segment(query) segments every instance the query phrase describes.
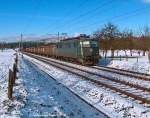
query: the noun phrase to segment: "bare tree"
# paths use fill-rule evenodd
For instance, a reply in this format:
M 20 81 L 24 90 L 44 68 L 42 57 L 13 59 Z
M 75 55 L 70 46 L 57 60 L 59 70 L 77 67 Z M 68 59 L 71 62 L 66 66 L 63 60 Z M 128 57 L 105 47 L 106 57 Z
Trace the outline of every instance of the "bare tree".
M 103 28 L 100 30 L 98 30 L 96 31 L 94 36 L 97 38 L 99 38 L 101 40 L 109 40 L 110 41 L 109 44 L 110 42 L 109 46 L 110 44 L 111 56 L 113 59 L 114 55 L 114 51 L 111 41 L 119 38 L 120 37 L 120 33 L 118 29 L 118 27 L 113 24 L 109 22 L 110 23 L 105 24 Z
M 145 33 L 143 33 L 145 37 L 150 37 L 150 27 L 148 26 L 144 26 L 143 32 Z
M 128 48 L 130 51 L 130 56 L 132 56 L 132 52 L 133 46 L 132 40 L 134 36 L 133 35 L 133 31 L 128 29 L 125 29 L 121 34 L 121 39 L 123 39 L 128 40 L 127 44 L 126 44 Z M 124 51 L 125 51 L 125 55 L 127 56 L 126 52 L 126 48 Z
M 150 27 L 146 25 L 145 25 L 142 31 L 141 30 L 142 34 L 141 39 L 146 39 L 150 38 Z M 145 53 L 146 51 L 144 46 L 143 51 L 143 56 L 145 56 Z

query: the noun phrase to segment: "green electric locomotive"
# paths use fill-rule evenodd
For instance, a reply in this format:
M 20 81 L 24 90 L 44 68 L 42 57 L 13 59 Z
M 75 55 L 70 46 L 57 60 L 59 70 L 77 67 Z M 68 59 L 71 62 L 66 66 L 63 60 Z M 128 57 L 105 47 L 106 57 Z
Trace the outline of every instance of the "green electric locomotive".
M 57 46 L 56 49 L 56 57 L 60 59 L 66 60 L 79 63 L 83 65 L 94 65 L 98 63 L 99 59 L 99 45 L 98 40 L 94 39 L 80 38 L 71 39 L 73 38 L 69 39 L 63 40 L 57 43 L 56 46 Z

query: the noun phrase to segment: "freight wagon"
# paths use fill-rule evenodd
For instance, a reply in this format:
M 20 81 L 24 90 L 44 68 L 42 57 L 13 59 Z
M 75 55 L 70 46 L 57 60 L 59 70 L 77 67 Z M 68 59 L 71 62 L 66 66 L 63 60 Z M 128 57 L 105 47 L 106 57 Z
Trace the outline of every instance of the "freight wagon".
M 45 46 L 33 47 L 25 50 L 26 52 L 30 52 L 32 53 L 41 55 L 49 57 L 57 58 L 57 59 L 69 61 L 79 63 L 85 65 L 95 65 L 99 60 L 99 45 L 98 40 L 94 39 L 84 39 L 77 38 L 73 39 L 69 39 L 63 40 L 57 43 L 46 45 Z

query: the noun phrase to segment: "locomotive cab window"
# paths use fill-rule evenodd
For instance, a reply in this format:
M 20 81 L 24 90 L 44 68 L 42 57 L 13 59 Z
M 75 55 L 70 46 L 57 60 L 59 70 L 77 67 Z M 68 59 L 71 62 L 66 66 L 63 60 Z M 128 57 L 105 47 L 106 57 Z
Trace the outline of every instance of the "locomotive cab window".
M 90 47 L 90 41 L 83 41 L 85 42 L 81 42 L 83 47 Z
M 98 47 L 98 43 L 96 41 L 92 41 L 91 43 L 91 47 Z

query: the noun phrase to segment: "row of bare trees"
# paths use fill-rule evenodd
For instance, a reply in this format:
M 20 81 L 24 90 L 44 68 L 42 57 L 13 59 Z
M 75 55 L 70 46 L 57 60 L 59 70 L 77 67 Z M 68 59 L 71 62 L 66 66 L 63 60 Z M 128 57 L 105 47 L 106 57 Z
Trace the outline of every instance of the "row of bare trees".
M 125 30 L 121 32 L 122 31 L 119 31 L 118 27 L 111 23 L 107 23 L 109 24 L 105 24 L 104 27 L 99 30 L 98 30 L 94 33 L 94 37 L 99 39 L 100 41 L 100 48 L 105 51 L 105 54 L 107 54 L 107 51 L 110 50 L 111 50 L 111 56 L 114 57 L 114 51 L 117 50 L 124 50 L 126 53 L 126 50 L 130 50 L 132 57 L 132 50 L 143 50 L 143 55 L 145 55 L 145 52 L 150 50 L 150 27 L 146 26 L 142 29 L 144 30 L 140 30 L 140 33 L 135 35 L 133 31 L 131 30 Z
M 123 50 L 125 53 L 126 55 L 126 51 L 129 50 L 130 50 L 130 54 L 132 57 L 132 51 L 135 50 L 139 50 L 143 51 L 143 56 L 145 56 L 145 52 L 148 51 L 149 51 L 150 47 L 150 39 L 146 39 L 136 38 L 137 39 L 133 38 L 135 39 L 125 39 L 123 40 L 117 39 L 109 41 L 111 40 L 100 40 L 100 49 L 104 50 L 107 55 L 107 51 L 110 50 L 111 50 L 111 54 L 112 58 L 114 55 L 114 51 L 117 50 Z

